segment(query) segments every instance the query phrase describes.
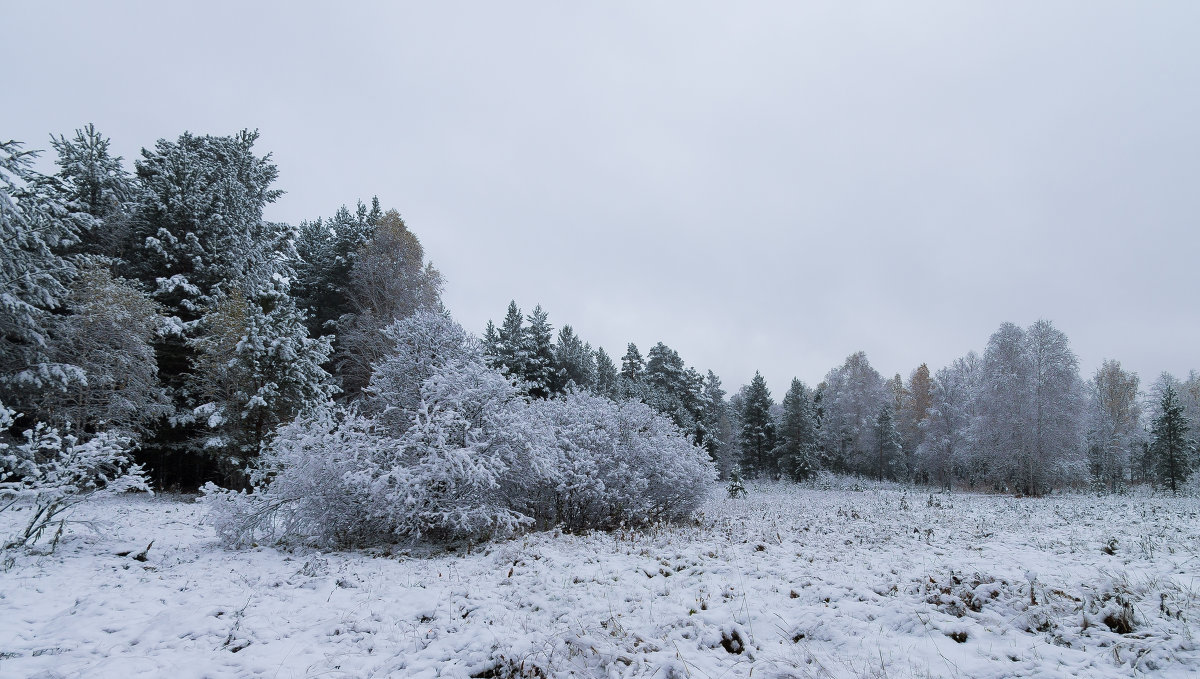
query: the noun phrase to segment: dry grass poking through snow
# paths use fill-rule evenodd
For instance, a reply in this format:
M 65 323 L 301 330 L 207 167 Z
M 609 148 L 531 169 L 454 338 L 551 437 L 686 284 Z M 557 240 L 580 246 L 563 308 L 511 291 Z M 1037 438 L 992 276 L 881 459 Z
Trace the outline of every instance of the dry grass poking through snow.
M 627 677 L 859 677 L 1194 676 L 1200 672 L 1200 649 L 1194 636 L 1200 611 L 1200 502 L 1192 498 L 1067 496 L 1035 499 L 966 495 L 933 495 L 899 487 L 818 489 L 782 485 L 754 488 L 744 501 L 714 497 L 694 525 L 583 536 L 542 534 L 476 548 L 471 554 L 419 558 L 404 554 L 287 552 L 265 548 L 233 553 L 216 547 L 195 506 L 174 498 L 120 498 L 86 509 L 88 518 L 108 525 L 101 534 L 79 527 L 66 535 L 55 554 L 18 554 L 0 569 L 0 676 L 5 677 Z M 153 539 L 144 562 L 133 559 Z

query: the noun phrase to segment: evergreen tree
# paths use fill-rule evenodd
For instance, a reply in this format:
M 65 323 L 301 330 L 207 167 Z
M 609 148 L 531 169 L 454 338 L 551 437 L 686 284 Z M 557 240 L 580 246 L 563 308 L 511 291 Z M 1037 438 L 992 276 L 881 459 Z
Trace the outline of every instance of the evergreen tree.
M 201 383 L 216 376 L 197 374 L 199 341 L 207 331 L 200 319 L 233 294 L 248 299 L 295 276 L 289 265 L 294 261 L 295 229 L 263 220 L 263 210 L 283 192 L 271 187 L 279 173 L 268 155 L 260 157 L 253 152 L 258 133 L 245 131 L 228 137 L 196 136 L 186 132 L 175 141 L 159 140 L 152 150 L 144 149 L 136 167 L 138 190 L 131 216 L 130 258 L 125 268 L 148 288 L 167 316 L 174 319 L 175 331 L 164 336 L 155 347 L 160 375 L 176 408 L 168 429 L 164 427 L 142 452 L 163 483 L 196 484 L 211 477 L 215 469 L 204 464 L 200 445 L 205 439 L 194 409 L 209 402 Z
M 539 304 L 527 318 L 530 324 L 525 331 L 524 342 L 526 361 L 524 378 L 528 384 L 528 394 L 534 398 L 547 398 L 555 394 L 555 381 L 554 348 L 552 344 L 553 329 L 548 320 L 548 315 Z
M 43 390 L 63 387 L 86 378 L 78 366 L 57 362 L 51 355 L 51 332 L 55 314 L 61 309 L 68 294 L 68 282 L 76 270 L 74 263 L 60 254 L 60 249 L 78 243 L 82 222 L 58 198 L 55 191 L 47 191 L 47 182 L 30 167 L 37 153 L 22 150 L 20 142 L 0 142 L 0 400 L 25 412 L 36 404 Z
M 527 372 L 528 355 L 525 338 L 524 317 L 514 300 L 510 302 L 505 318 L 496 334 L 494 353 L 490 358 L 490 363 L 507 374 L 514 379 L 524 380 Z
M 604 349 L 601 347 L 596 350 L 595 356 L 596 372 L 595 390 L 597 394 L 615 400 L 618 396 L 618 373 L 615 365 L 610 357 Z
M 627 353 L 622 357 L 620 376 L 629 382 L 639 382 L 643 375 L 645 368 L 645 364 L 642 355 L 634 343 L 627 344 Z
M 564 325 L 559 332 L 558 340 L 553 351 L 555 372 L 553 388 L 556 393 L 560 393 L 572 386 L 579 389 L 593 390 L 596 382 L 596 369 L 595 360 L 591 347 L 580 339 L 574 332 L 570 325 Z
M 314 221 L 300 223 L 296 244 L 297 264 L 297 284 L 292 288 L 299 307 L 307 313 L 310 335 L 317 336 L 333 330 L 335 322 L 350 310 L 351 272 L 359 253 L 371 240 L 377 223 L 382 216 L 377 197 L 370 210 L 360 201 L 355 212 L 342 205 L 329 220 L 319 218 Z
M 237 480 L 251 458 L 255 457 L 279 425 L 291 421 L 308 408 L 326 402 L 335 391 L 323 366 L 331 351 L 329 338 L 312 339 L 308 335 L 303 312 L 297 309 L 285 286 L 277 285 L 249 299 L 236 289 L 224 297 L 201 319 L 204 331 L 192 344 L 199 350 L 194 362 L 197 378 L 196 396 L 201 402 L 193 411 L 207 425 L 202 435 L 202 449 L 216 459 L 227 480 Z
M 782 402 L 782 411 L 777 431 L 777 442 L 775 450 L 775 456 L 782 472 L 792 479 L 798 481 L 808 478 L 816 469 L 817 459 L 818 436 L 813 406 L 808 390 L 800 380 L 794 378 Z
M 481 339 L 481 348 L 484 354 L 487 364 L 491 367 L 496 367 L 495 362 L 495 358 L 498 354 L 499 342 L 499 336 L 496 328 L 493 322 L 489 320 L 486 325 L 484 333 Z
M 891 403 L 882 408 L 874 423 L 874 434 L 873 438 L 875 475 L 876 479 L 881 480 L 888 479 L 895 480 L 905 475 L 904 462 L 899 434 L 895 429 Z
M 750 475 L 773 477 L 778 475 L 778 464 L 773 454 L 776 443 L 776 431 L 771 411 L 774 404 L 764 378 L 757 371 L 752 381 L 744 390 L 742 408 L 740 415 L 741 425 L 740 439 L 742 450 L 742 466 Z
M 1165 384 L 1161 391 L 1158 407 L 1158 413 L 1152 425 L 1150 451 L 1153 456 L 1156 475 L 1160 484 L 1168 485 L 1173 493 L 1187 480 L 1191 472 L 1192 458 L 1195 442 L 1187 436 L 1190 428 L 1184 416 L 1183 408 L 1172 380 L 1164 380 Z
M 727 473 L 735 462 L 732 458 L 733 439 L 729 405 L 724 397 L 726 393 L 719 378 L 713 371 L 709 370 L 704 378 L 702 386 L 702 411 L 700 419 L 707 434 L 706 438 L 701 442 L 717 465 L 720 472 Z
M 99 133 L 91 123 L 76 131 L 73 139 L 51 136 L 51 143 L 57 154 L 56 163 L 59 168 L 56 185 L 62 201 L 71 210 L 91 217 L 90 224 L 80 232 L 81 240 L 76 249 L 84 254 L 118 258 L 127 257 L 129 218 L 128 211 L 136 191 L 130 173 L 123 167 L 123 158 L 109 154 L 110 140 Z
M 66 193 L 65 202 L 76 204 L 93 217 L 102 219 L 124 209 L 133 197 L 135 191 L 130 173 L 123 167 L 123 158 L 109 154 L 110 140 L 98 132 L 93 124 L 89 124 L 75 131 L 75 136 L 69 140 L 63 136 L 51 137 L 51 144 L 57 154 L 58 176 Z

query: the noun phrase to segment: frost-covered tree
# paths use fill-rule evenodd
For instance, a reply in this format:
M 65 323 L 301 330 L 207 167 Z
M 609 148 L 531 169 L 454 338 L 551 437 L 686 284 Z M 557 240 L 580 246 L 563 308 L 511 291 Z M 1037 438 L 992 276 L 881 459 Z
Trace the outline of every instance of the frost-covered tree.
M 292 290 L 298 306 L 306 312 L 310 334 L 315 337 L 333 331 L 337 320 L 350 311 L 351 272 L 358 255 L 370 242 L 377 224 L 383 215 L 377 197 L 369 208 L 360 202 L 354 212 L 344 205 L 336 211 L 333 218 L 302 222 L 298 229 L 296 244 L 296 266 L 297 278 Z
M 409 317 L 395 322 L 383 331 L 394 347 L 374 368 L 368 387 L 366 405 L 374 413 L 385 430 L 395 435 L 401 434 L 412 426 L 422 401 L 422 389 L 426 381 L 451 364 L 482 360 L 479 344 L 462 327 L 444 312 L 420 311 Z
M 269 156 L 258 156 L 253 152 L 258 132 L 243 131 L 229 137 L 197 136 L 186 132 L 175 141 L 159 140 L 153 149 L 142 149 L 142 157 L 136 164 L 139 194 L 135 209 L 130 269 L 152 289 L 155 299 L 183 321 L 188 329 L 224 294 L 238 288 L 244 291 L 267 285 L 289 257 L 294 233 L 290 227 L 264 221 L 263 210 L 283 193 L 271 187 L 279 173 Z
M 554 390 L 560 393 L 572 387 L 579 389 L 594 390 L 596 381 L 596 366 L 594 354 L 589 344 L 583 342 L 574 332 L 570 325 L 564 325 L 559 332 L 558 340 L 553 349 L 555 372 Z
M 338 321 L 338 346 L 334 364 L 346 398 L 359 398 L 370 377 L 372 367 L 390 351 L 389 341 L 382 335 L 382 329 L 421 310 L 437 310 L 441 307 L 440 297 L 443 281 L 440 272 L 425 260 L 423 247 L 415 234 L 411 232 L 397 211 L 389 209 L 375 220 L 369 241 L 357 251 L 351 264 L 346 292 L 349 309 Z
M 1149 453 L 1153 456 L 1156 476 L 1159 484 L 1169 487 L 1173 493 L 1187 480 L 1194 464 L 1195 441 L 1189 437 L 1190 428 L 1183 411 L 1174 380 L 1165 374 L 1157 386 L 1159 394 L 1155 417 L 1152 423 Z
M 916 472 L 917 466 L 914 457 L 921 444 L 924 434 L 923 423 L 928 416 L 928 411 L 933 403 L 933 380 L 928 366 L 923 363 L 912 371 L 905 386 L 902 399 L 896 412 L 897 428 L 901 436 L 901 441 L 910 470 Z
M 135 194 L 133 179 L 123 164 L 123 159 L 110 153 L 110 140 L 98 132 L 91 123 L 76 131 L 73 138 L 69 139 L 64 136 L 51 137 L 51 143 L 57 155 L 56 162 L 58 169 L 54 184 L 63 203 L 72 211 L 82 213 L 91 218 L 90 223 L 80 234 L 81 242 L 72 249 L 85 254 L 120 259 L 128 256 L 129 238 L 129 209 Z
M 779 471 L 778 461 L 774 455 L 776 443 L 776 432 L 772 414 L 774 403 L 764 378 L 757 370 L 755 376 L 743 390 L 740 417 L 740 440 L 742 452 L 741 465 L 744 471 L 753 476 L 776 477 Z
M 777 441 L 775 453 L 781 472 L 796 481 L 804 480 L 816 471 L 819 441 L 813 406 L 809 391 L 799 379 L 794 378 L 782 402 L 782 412 L 777 428 Z
M 218 377 L 195 373 L 195 366 L 208 364 L 197 356 L 202 346 L 196 342 L 208 331 L 201 318 L 232 295 L 252 297 L 293 276 L 290 265 L 294 260 L 294 228 L 264 220 L 264 209 L 282 193 L 272 187 L 278 172 L 270 157 L 255 154 L 256 132 L 244 131 L 231 136 L 200 136 L 184 133 L 175 141 L 159 140 L 152 149 L 142 149 L 142 158 L 136 162 L 137 192 L 131 210 L 129 260 L 122 269 L 141 281 L 167 317 L 174 319 L 174 332 L 164 334 L 156 346 L 159 374 L 173 402 L 175 413 L 144 449 L 143 458 L 154 461 L 156 476 L 168 483 L 195 483 L 214 473 L 199 445 L 208 438 L 195 416 L 196 408 L 212 401 L 203 382 Z
M 553 340 L 553 329 L 548 320 L 548 315 L 539 304 L 528 317 L 529 324 L 524 333 L 524 342 L 526 359 L 524 378 L 526 382 L 529 395 L 535 398 L 547 398 L 554 394 L 556 381 Z
M 96 264 L 83 264 L 71 278 L 62 313 L 55 316 L 50 352 L 55 362 L 77 366 L 85 378 L 43 393 L 34 414 L 44 421 L 85 436 L 104 431 L 138 440 L 171 413 L 171 403 L 159 381 L 154 345 L 165 325 L 156 304 L 125 281 L 112 277 L 107 268 Z
M 524 380 L 527 373 L 528 355 L 525 336 L 524 315 L 514 301 L 510 301 L 504 320 L 497 331 L 494 347 L 489 355 L 489 363 L 515 379 Z
M 991 337 L 983 358 L 983 370 L 976 401 L 976 417 L 972 429 L 972 447 L 976 463 L 996 487 L 1007 487 L 1029 494 L 1041 494 L 1055 484 L 1082 478 L 1084 474 L 1082 435 L 1082 385 L 1078 373 L 1078 364 L 1065 335 L 1045 320 L 1034 323 L 1027 331 L 1007 322 Z
M 1088 385 L 1087 446 L 1092 475 L 1095 483 L 1100 487 L 1116 493 L 1131 476 L 1130 469 L 1135 452 L 1139 449 L 1142 436 L 1138 375 L 1122 369 L 1119 361 L 1107 360 L 1097 370 Z
M 907 473 L 900 437 L 895 427 L 892 411 L 892 404 L 886 404 L 881 409 L 873 424 L 872 451 L 874 475 L 877 480 L 891 479 L 895 480 L 905 477 Z
M 858 352 L 848 357 L 843 365 L 830 371 L 824 381 L 821 404 L 823 412 L 821 424 L 822 443 L 825 451 L 825 467 L 836 472 L 854 472 L 867 475 L 873 474 L 872 438 L 875 419 L 885 404 L 889 403 L 893 396 L 880 375 L 870 364 L 864 352 Z
M 633 343 L 628 343 L 626 354 L 622 357 L 620 375 L 625 381 L 632 383 L 639 382 L 642 378 L 645 368 L 645 362 L 637 346 Z
M 615 400 L 618 395 L 618 373 L 616 367 L 611 358 L 603 348 L 598 347 L 595 354 L 596 376 L 594 391 L 599 395 Z
M 60 389 L 85 379 L 83 370 L 77 366 L 56 361 L 51 354 L 53 317 L 62 309 L 69 290 L 68 283 L 76 268 L 73 261 L 62 256 L 62 251 L 78 243 L 81 230 L 90 222 L 68 208 L 48 186 L 46 179 L 33 170 L 31 164 L 37 153 L 23 150 L 20 142 L 0 142 L 0 396 L 10 404 L 22 409 L 35 407 L 40 393 L 50 389 Z
M 309 338 L 303 314 L 287 294 L 286 285 L 279 284 L 249 299 L 236 289 L 224 296 L 201 320 L 202 334 L 192 342 L 197 351 L 195 359 L 197 405 L 193 412 L 204 425 L 200 432 L 202 450 L 219 462 L 222 471 L 229 480 L 237 476 L 283 423 L 290 422 L 309 407 L 327 401 L 335 391 L 323 366 L 330 354 L 329 338 Z
M 110 140 L 96 130 L 94 124 L 75 130 L 74 138 L 68 139 L 64 136 L 51 137 L 51 143 L 57 155 L 56 162 L 59 168 L 57 175 L 65 192 L 64 202 L 76 204 L 93 217 L 103 219 L 124 210 L 133 197 L 135 189 L 131 175 L 123 164 L 123 159 L 110 153 Z
M 971 351 L 964 357 L 957 359 L 949 366 L 938 371 L 932 387 L 931 404 L 927 409 L 927 416 L 921 423 L 922 437 L 915 454 L 918 477 L 930 483 L 937 483 L 942 489 L 949 490 L 955 477 L 963 473 L 970 484 L 977 480 L 969 474 L 965 458 L 968 448 L 968 438 L 974 415 L 974 403 L 978 388 L 981 367 L 978 355 Z

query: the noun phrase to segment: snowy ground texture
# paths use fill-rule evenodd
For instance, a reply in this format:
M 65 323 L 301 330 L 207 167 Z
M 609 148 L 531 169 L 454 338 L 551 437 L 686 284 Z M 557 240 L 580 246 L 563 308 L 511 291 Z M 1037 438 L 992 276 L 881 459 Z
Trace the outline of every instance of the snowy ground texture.
M 727 500 L 717 490 L 694 525 L 583 536 L 543 534 L 477 547 L 471 553 L 419 558 L 404 554 L 220 549 L 188 498 L 127 496 L 81 510 L 100 532 L 76 524 L 53 554 L 21 553 L 0 567 L 0 677 L 561 677 L 876 677 L 1182 677 L 1200 674 L 1200 501 L 1193 498 L 1061 496 L 1033 500 L 960 494 L 931 496 L 900 487 L 856 489 L 753 486 L 747 499 Z M 0 518 L 0 534 L 10 534 L 20 516 Z M 153 539 L 145 562 L 133 558 Z

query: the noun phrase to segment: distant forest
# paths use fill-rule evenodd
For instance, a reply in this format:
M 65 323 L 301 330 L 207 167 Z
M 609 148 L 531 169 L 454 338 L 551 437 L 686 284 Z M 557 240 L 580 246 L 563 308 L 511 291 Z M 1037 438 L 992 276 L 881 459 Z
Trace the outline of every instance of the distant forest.
M 0 399 L 8 416 L 7 478 L 19 477 L 18 444 L 39 428 L 84 442 L 103 435 L 127 448 L 160 488 L 195 489 L 207 482 L 242 489 L 268 479 L 257 460 L 280 441 L 299 447 L 298 423 L 346 438 L 351 417 L 354 431 L 406 442 L 396 450 L 429 452 L 450 439 L 474 455 L 493 454 L 507 426 L 551 430 L 539 445 L 555 449 L 555 470 L 577 469 L 575 481 L 556 471 L 552 483 L 498 503 L 485 522 L 509 515 L 559 521 L 588 516 L 588 503 L 563 504 L 563 493 L 584 493 L 585 479 L 611 472 L 604 493 L 635 477 L 623 503 L 650 489 L 648 478 L 664 464 L 661 457 L 614 457 L 633 431 L 677 459 L 701 455 L 676 477 L 691 485 L 712 475 L 801 480 L 826 472 L 930 485 L 1036 495 L 1068 485 L 1117 492 L 1134 483 L 1178 490 L 1198 464 L 1194 433 L 1200 425 L 1200 374 L 1158 376 L 1147 384 L 1112 360 L 1084 379 L 1067 337 L 1050 322 L 1000 325 L 980 355 L 972 352 L 935 371 L 921 364 L 906 376 L 883 377 L 859 351 L 812 386 L 795 379 L 777 402 L 760 375 L 730 394 L 713 371 L 695 369 L 663 341 L 643 351 L 632 343 L 611 353 L 580 338 L 568 323 L 556 328 L 544 308 L 522 309 L 515 301 L 476 335 L 461 330 L 440 302 L 443 279 L 398 211 L 371 199 L 295 225 L 266 221 L 263 210 L 281 195 L 272 158 L 255 154 L 256 132 L 159 140 L 130 165 L 110 153 L 110 142 L 91 125 L 50 141 L 58 172 L 48 175 L 34 171 L 34 152 L 17 142 L 0 143 Z M 521 481 L 497 470 L 518 468 L 514 450 L 535 445 L 512 443 L 489 462 L 490 481 L 516 493 Z M 397 452 L 407 469 L 436 458 Z M 443 460 L 477 475 L 472 456 Z M 668 507 L 668 489 L 662 488 L 655 511 Z M 587 433 L 609 421 L 606 438 Z

